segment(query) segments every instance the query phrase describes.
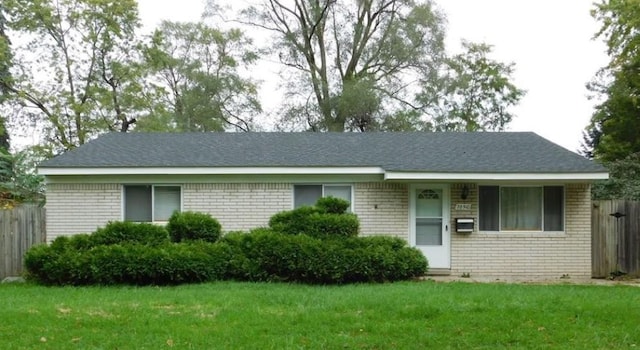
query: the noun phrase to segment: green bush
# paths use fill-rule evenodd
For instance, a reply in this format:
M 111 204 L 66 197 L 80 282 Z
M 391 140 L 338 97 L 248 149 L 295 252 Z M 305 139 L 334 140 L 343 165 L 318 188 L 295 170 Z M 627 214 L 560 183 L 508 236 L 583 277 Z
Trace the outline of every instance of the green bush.
M 97 229 L 94 233 L 91 234 L 91 239 L 95 245 L 108 245 L 126 243 L 134 243 L 150 245 L 156 245 L 168 243 L 169 235 L 164 227 L 149 223 L 139 223 L 118 221 L 108 223 L 105 227 Z
M 256 281 L 276 281 L 299 282 L 317 284 L 335 284 L 359 282 L 376 282 L 401 280 L 423 275 L 427 272 L 427 261 L 419 250 L 407 246 L 406 242 L 396 238 L 384 237 L 371 237 L 361 238 L 353 237 L 337 239 L 320 239 L 305 235 L 290 235 L 266 229 L 258 229 L 245 234 L 237 233 L 226 236 L 220 241 L 229 245 L 234 252 L 234 257 L 239 264 L 234 264 L 234 279 Z M 236 259 L 240 255 L 243 259 Z
M 62 243 L 56 247 L 43 245 L 35 246 L 25 254 L 25 264 L 28 279 L 47 285 L 79 285 L 94 284 L 107 285 L 122 284 L 145 285 L 165 285 L 202 282 L 220 280 L 228 278 L 229 263 L 232 259 L 230 250 L 224 244 L 212 244 L 204 242 L 193 242 L 189 243 L 169 244 L 153 246 L 127 243 L 96 246 L 89 250 L 77 250 L 68 246 L 61 250 Z
M 170 218 L 167 227 L 172 241 L 176 242 L 189 241 L 195 241 L 199 240 L 209 242 L 215 242 L 221 237 L 221 226 L 219 222 L 208 214 L 188 211 L 186 212 L 177 212 L 176 210 Z
M 92 283 L 90 268 L 88 261 L 89 257 L 85 251 L 72 248 L 68 243 L 67 237 L 59 237 L 57 246 L 38 245 L 33 247 L 26 252 L 24 259 L 24 263 L 26 271 L 25 278 L 47 285 L 79 285 Z
M 292 210 L 284 211 L 274 214 L 269 221 L 269 228 L 275 231 L 292 235 L 304 233 L 309 229 L 311 216 L 319 214 L 319 210 L 317 208 L 310 206 L 305 206 Z
M 350 206 L 350 203 L 346 200 L 330 196 L 328 197 L 323 197 L 318 200 L 315 205 L 318 210 L 324 213 L 335 214 L 344 214 Z
M 311 236 L 319 238 L 336 237 L 352 237 L 358 235 L 359 227 L 359 220 L 355 214 L 336 214 L 322 213 L 311 215 L 308 219 L 308 226 L 304 233 Z
M 355 214 L 346 213 L 340 214 L 324 212 L 316 207 L 311 207 L 305 206 L 293 210 L 280 212 L 271 217 L 269 223 L 269 227 L 276 232 L 293 235 L 300 234 L 306 234 L 311 236 L 320 238 L 336 236 L 346 237 L 351 236 L 357 236 L 359 229 L 359 220 Z

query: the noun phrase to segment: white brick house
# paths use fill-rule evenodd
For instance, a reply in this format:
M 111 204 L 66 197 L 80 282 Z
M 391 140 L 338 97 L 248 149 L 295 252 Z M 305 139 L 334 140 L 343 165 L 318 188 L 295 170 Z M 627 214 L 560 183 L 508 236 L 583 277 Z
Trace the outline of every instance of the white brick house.
M 217 218 L 225 231 L 244 230 L 267 225 L 269 217 L 277 212 L 312 203 L 319 197 L 331 195 L 348 199 L 361 222 L 361 235 L 390 235 L 401 237 L 424 252 L 429 260 L 431 272 L 491 276 L 590 277 L 591 271 L 590 182 L 607 177 L 605 169 L 532 133 L 370 133 L 350 134 L 322 133 L 170 134 L 106 134 L 74 150 L 42 163 L 38 170 L 47 180 L 47 237 L 50 241 L 61 235 L 90 232 L 110 221 L 123 220 L 164 222 L 174 210 L 206 212 Z M 466 219 L 469 224 L 459 224 L 457 219 Z

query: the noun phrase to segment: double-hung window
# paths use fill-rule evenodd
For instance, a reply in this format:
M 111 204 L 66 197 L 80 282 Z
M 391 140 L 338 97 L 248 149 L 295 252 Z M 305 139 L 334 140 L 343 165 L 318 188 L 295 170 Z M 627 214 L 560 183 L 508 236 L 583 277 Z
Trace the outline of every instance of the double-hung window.
M 351 204 L 349 210 L 349 211 L 353 211 L 352 198 L 352 185 L 335 185 L 294 185 L 294 208 L 298 208 L 302 206 L 313 206 L 319 198 L 332 196 L 333 197 L 346 200 Z
M 564 186 L 479 186 L 479 225 L 481 231 L 564 231 Z
M 124 221 L 145 222 L 168 221 L 173 212 L 181 210 L 181 186 L 149 185 L 124 185 Z

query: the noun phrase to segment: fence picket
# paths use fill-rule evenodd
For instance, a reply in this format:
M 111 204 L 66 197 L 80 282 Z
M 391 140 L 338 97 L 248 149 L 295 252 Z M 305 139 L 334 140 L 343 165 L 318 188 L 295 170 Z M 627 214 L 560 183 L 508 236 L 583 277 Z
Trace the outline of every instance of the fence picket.
M 23 270 L 23 257 L 27 250 L 32 246 L 46 241 L 45 217 L 45 209 L 35 204 L 26 204 L 12 209 L 0 210 L 0 279 L 10 276 L 18 276 L 22 274 Z
M 615 273 L 623 273 L 635 276 L 640 275 L 640 201 L 610 200 L 592 201 L 592 277 L 603 278 Z M 624 215 L 616 218 L 615 213 Z

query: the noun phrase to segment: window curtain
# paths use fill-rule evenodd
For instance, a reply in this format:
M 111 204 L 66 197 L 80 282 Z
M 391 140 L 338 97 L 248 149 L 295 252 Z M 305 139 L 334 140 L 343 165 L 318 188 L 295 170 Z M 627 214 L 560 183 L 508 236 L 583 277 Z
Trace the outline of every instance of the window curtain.
M 322 185 L 294 185 L 294 208 L 298 208 L 302 206 L 314 206 L 317 200 L 322 197 Z
M 138 185 L 134 186 L 124 186 L 124 194 L 125 198 L 124 203 L 125 221 L 142 222 L 152 222 L 151 187 L 152 186 L 146 185 L 141 186 Z
M 173 212 L 180 210 L 180 187 L 158 186 L 160 187 L 155 187 L 154 196 L 154 221 L 168 221 Z
M 508 231 L 538 231 L 542 230 L 542 187 L 501 187 L 501 230 Z

